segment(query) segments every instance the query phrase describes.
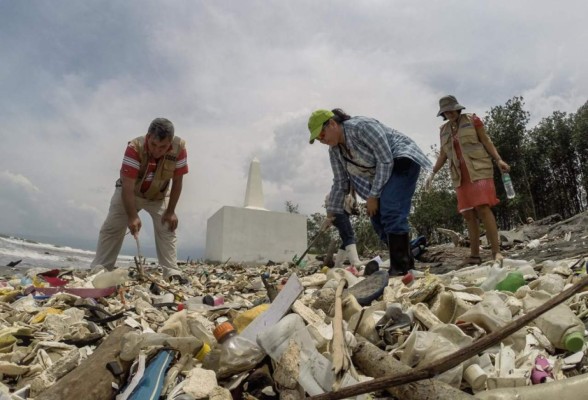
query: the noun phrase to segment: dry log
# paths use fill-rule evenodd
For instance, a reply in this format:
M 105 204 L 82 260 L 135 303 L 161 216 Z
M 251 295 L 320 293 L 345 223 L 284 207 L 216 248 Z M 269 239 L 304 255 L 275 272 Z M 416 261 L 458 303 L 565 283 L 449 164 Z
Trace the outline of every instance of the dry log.
M 364 339 L 359 344 L 352 357 L 353 362 L 357 369 L 362 371 L 365 374 L 377 378 L 385 376 L 394 376 L 404 374 L 412 371 L 412 368 L 397 360 L 391 355 Z M 449 385 L 444 382 L 432 379 L 427 379 L 418 382 L 414 382 L 392 387 L 386 388 L 388 392 L 399 399 L 408 400 L 444 400 L 448 399 L 457 400 L 472 400 L 473 396 Z
M 588 286 L 588 274 L 581 279 L 581 280 L 523 316 L 519 317 L 500 329 L 488 335 L 483 337 L 469 345 L 430 364 L 398 375 L 384 376 L 371 381 L 345 387 L 336 392 L 331 392 L 312 397 L 313 399 L 328 400 L 334 400 L 339 399 L 405 384 L 433 377 L 454 367 L 501 341 L 528 324 L 539 316 L 565 301 L 577 293 L 581 292 L 584 287 Z
M 35 400 L 78 400 L 82 398 L 86 400 L 109 400 L 113 398 L 114 393 L 112 381 L 121 386 L 126 380 L 132 361 L 122 361 L 119 357 L 121 349 L 123 335 L 133 330 L 129 327 L 124 325 L 116 328 L 96 350 L 92 355 L 85 360 L 75 369 L 66 375 L 52 386 L 37 396 Z M 118 377 L 105 367 L 112 361 L 118 361 L 123 373 Z

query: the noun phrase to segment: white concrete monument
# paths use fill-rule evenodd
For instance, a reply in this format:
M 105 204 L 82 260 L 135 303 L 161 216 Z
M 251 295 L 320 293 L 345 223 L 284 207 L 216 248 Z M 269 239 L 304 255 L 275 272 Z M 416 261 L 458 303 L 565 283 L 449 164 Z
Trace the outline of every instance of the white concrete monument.
M 291 261 L 295 255 L 301 256 L 307 246 L 307 218 L 303 215 L 265 210 L 259 161 L 255 157 L 250 165 L 245 197 L 244 207 L 224 206 L 208 219 L 205 258 L 212 262 L 225 262 L 229 259 L 233 262 L 252 263 L 265 263 L 269 260 L 276 262 Z
M 245 201 L 244 208 L 263 210 L 267 211 L 264 207 L 264 202 L 263 193 L 259 160 L 255 157 L 251 162 L 250 166 L 245 197 Z

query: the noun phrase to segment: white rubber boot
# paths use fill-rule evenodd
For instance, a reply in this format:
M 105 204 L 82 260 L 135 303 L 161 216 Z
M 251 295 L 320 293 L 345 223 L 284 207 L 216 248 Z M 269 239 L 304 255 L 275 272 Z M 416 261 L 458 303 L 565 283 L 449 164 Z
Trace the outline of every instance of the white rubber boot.
M 346 247 L 346 251 L 348 255 L 350 263 L 357 268 L 359 268 L 362 264 L 358 256 L 356 245 L 357 244 L 351 244 L 347 246 Z
M 343 264 L 345 260 L 347 255 L 347 251 L 342 249 L 339 249 L 337 254 L 335 257 L 335 261 L 334 268 L 343 268 Z

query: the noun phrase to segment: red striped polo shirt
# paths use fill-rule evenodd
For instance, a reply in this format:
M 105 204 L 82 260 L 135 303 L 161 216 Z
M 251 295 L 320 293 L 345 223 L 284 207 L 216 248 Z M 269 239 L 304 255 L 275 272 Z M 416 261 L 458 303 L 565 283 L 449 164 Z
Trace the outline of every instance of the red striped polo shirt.
M 141 163 L 139 155 L 136 149 L 129 144 L 126 149 L 123 160 L 120 172 L 122 176 L 128 177 L 133 179 L 137 179 Z M 176 162 L 176 167 L 174 173 L 174 177 L 180 176 L 188 173 L 187 152 L 185 148 L 181 149 Z M 147 168 L 145 179 L 141 188 L 141 192 L 145 192 L 149 187 L 153 179 L 157 166 L 157 160 L 151 157 L 150 157 Z M 148 145 L 146 140 L 145 144 L 146 149 Z

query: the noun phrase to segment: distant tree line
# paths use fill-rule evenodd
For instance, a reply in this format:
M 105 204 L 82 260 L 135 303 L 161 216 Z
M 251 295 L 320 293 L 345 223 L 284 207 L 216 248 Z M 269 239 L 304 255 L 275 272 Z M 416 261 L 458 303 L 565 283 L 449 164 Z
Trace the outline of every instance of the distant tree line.
M 502 105 L 491 108 L 483 118 L 488 133 L 502 158 L 511 166 L 511 176 L 517 196 L 508 201 L 497 167 L 494 176 L 496 189 L 500 204 L 493 208 L 500 229 L 507 230 L 523 223 L 530 217 L 536 220 L 556 213 L 567 218 L 585 210 L 587 206 L 586 195 L 588 191 L 588 101 L 573 114 L 556 111 L 544 118 L 535 127 L 527 128 L 530 113 L 524 109 L 523 97 L 514 97 Z M 439 227 L 453 230 L 465 235 L 463 219 L 458 213 L 456 197 L 449 174 L 448 168 L 444 166 L 435 178 L 432 191 L 426 192 L 423 184 L 427 174 L 421 174 L 420 183 L 414 196 L 410 219 L 413 235 L 425 235 L 430 243 L 445 241 L 435 229 Z M 358 240 L 358 252 L 365 257 L 384 248 L 372 230 L 369 220 L 362 207 L 362 215 L 351 218 Z M 316 236 L 325 217 L 325 213 L 316 213 L 309 216 L 307 225 L 309 241 Z M 337 231 L 332 229 L 320 237 L 311 251 L 318 253 L 325 252 L 331 239 L 337 239 Z M 435 160 L 438 153 L 438 145 L 431 147 L 431 155 Z M 288 212 L 298 207 L 287 201 Z

